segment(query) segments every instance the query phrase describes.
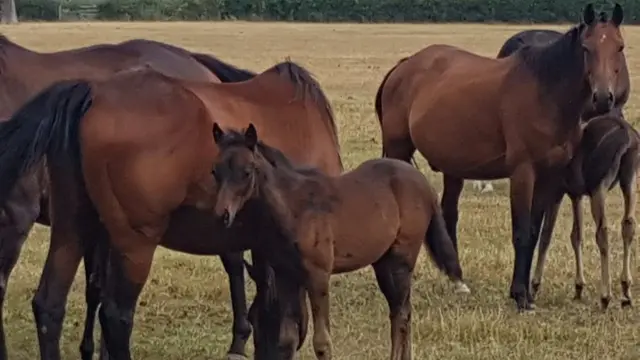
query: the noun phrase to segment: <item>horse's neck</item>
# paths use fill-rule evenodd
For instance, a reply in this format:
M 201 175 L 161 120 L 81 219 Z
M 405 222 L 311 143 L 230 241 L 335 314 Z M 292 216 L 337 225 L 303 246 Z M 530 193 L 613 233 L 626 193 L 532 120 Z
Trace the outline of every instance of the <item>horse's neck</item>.
M 295 190 L 298 186 L 301 180 L 296 178 L 290 174 L 277 170 L 269 164 L 264 163 L 260 169 L 261 173 L 258 185 L 258 196 L 259 200 L 267 209 L 264 215 L 269 216 L 269 221 L 278 228 L 282 233 L 289 233 L 294 231 L 294 227 L 292 209 L 291 205 L 293 196 L 295 196 Z

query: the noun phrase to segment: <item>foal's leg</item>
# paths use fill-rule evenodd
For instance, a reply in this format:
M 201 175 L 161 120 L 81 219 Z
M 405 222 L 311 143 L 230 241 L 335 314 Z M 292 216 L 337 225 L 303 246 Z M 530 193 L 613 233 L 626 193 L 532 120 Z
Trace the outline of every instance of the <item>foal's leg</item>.
M 599 187 L 592 195 L 590 199 L 591 211 L 596 227 L 596 241 L 600 252 L 601 260 L 601 303 L 603 310 L 608 307 L 611 297 L 611 285 L 609 267 L 609 255 L 608 232 L 605 214 L 605 188 Z
M 447 230 L 453 242 L 456 252 L 458 249 L 457 230 L 459 199 L 463 188 L 464 180 L 444 174 L 443 176 L 444 188 L 441 200 L 441 208 L 442 208 Z
M 391 360 L 409 360 L 412 358 L 411 331 L 411 303 L 410 299 L 411 291 L 411 283 L 412 269 L 408 264 L 406 259 L 390 250 L 379 260 L 373 264 L 377 281 L 380 289 L 388 302 L 390 314 L 391 326 Z
M 632 300 L 630 288 L 632 283 L 632 279 L 630 266 L 631 256 L 631 246 L 634 240 L 636 225 L 635 215 L 636 203 L 636 185 L 637 167 L 632 164 L 627 166 L 626 162 L 635 161 L 637 159 L 627 159 L 626 157 L 622 159 L 620 179 L 620 186 L 624 200 L 624 213 L 621 226 L 621 232 L 624 248 L 623 267 L 621 277 L 621 283 L 623 295 L 622 306 L 632 306 Z
M 312 265 L 307 267 L 309 268 L 309 284 L 308 291 L 311 307 L 314 326 L 313 345 L 317 359 L 322 360 L 328 360 L 332 359 L 332 343 L 330 333 L 330 314 L 329 291 L 330 271 Z
M 562 200 L 562 196 L 557 196 L 548 207 L 544 215 L 543 226 L 540 235 L 540 241 L 538 249 L 538 254 L 536 266 L 532 281 L 531 282 L 532 296 L 535 297 L 539 290 L 545 265 L 547 252 L 552 238 L 553 232 L 557 218 L 558 211 Z
M 229 277 L 229 282 L 233 315 L 233 339 L 228 354 L 229 359 L 239 358 L 244 358 L 246 344 L 251 333 L 251 326 L 248 320 L 248 314 L 247 310 L 244 273 L 243 252 L 225 254 L 220 256 L 225 270 Z
M 583 230 L 582 197 L 571 197 L 573 218 L 574 218 L 571 235 L 571 242 L 575 257 L 576 264 L 575 285 L 575 289 L 574 300 L 581 300 L 585 283 L 584 274 L 584 270 L 581 245 L 582 243 Z

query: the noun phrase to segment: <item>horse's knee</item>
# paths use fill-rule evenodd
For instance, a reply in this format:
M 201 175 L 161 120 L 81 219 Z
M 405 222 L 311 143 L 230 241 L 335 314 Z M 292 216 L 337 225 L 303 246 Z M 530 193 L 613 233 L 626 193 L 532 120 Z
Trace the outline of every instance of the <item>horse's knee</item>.
M 622 220 L 622 234 L 623 240 L 628 241 L 632 241 L 635 234 L 636 226 L 637 226 L 635 218 L 629 217 Z

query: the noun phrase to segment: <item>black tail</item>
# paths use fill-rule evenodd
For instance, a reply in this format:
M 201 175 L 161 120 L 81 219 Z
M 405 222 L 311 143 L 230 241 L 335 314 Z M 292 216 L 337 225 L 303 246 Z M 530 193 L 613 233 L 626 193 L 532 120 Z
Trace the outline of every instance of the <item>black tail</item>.
M 582 172 L 585 184 L 585 190 L 590 196 L 598 188 L 609 174 L 615 174 L 617 175 L 622 157 L 629 148 L 631 144 L 631 138 L 627 129 L 621 123 L 615 129 L 605 135 L 597 141 L 582 141 L 583 160 L 582 167 Z M 617 179 L 609 185 L 609 191 L 617 183 Z M 588 138 L 588 125 L 584 136 Z
M 0 204 L 4 203 L 18 180 L 47 155 L 49 156 L 63 153 L 68 153 L 79 162 L 80 152 L 78 128 L 79 122 L 91 105 L 92 101 L 90 84 L 85 81 L 74 80 L 55 83 L 35 96 L 25 104 L 6 122 L 0 124 Z
M 453 281 L 459 280 L 462 281 L 462 270 L 459 261 L 459 257 L 453 242 L 447 230 L 444 218 L 441 211 L 438 210 L 434 213 L 426 233 L 425 242 L 426 248 L 435 264 L 443 272 Z
M 193 58 L 212 72 L 224 83 L 231 83 L 249 80 L 255 77 L 257 74 L 248 70 L 237 68 L 214 57 L 209 55 L 196 53 L 190 53 Z
M 382 99 L 381 99 L 384 86 L 392 72 L 402 63 L 408 59 L 408 56 L 399 60 L 397 64 L 392 67 L 385 75 L 377 91 L 375 98 L 375 108 L 376 114 L 382 131 L 383 128 L 382 123 Z M 419 168 L 417 163 L 414 156 L 412 154 L 411 160 L 416 168 Z M 386 157 L 386 150 L 384 147 L 384 141 L 382 147 L 382 153 L 381 157 Z
M 378 120 L 382 131 L 382 99 L 381 99 L 384 86 L 392 72 L 403 62 L 409 58 L 406 57 L 399 60 L 385 75 L 377 91 L 375 98 L 375 109 Z M 385 148 L 383 143 L 382 153 L 382 157 L 386 156 Z

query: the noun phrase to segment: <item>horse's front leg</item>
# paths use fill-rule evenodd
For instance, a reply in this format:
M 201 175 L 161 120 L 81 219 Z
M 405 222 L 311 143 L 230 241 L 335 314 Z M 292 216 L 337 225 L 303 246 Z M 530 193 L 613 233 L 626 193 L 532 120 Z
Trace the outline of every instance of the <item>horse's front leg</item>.
M 510 194 L 512 225 L 512 240 L 515 254 L 515 258 L 512 281 L 510 288 L 510 295 L 516 302 L 518 311 L 525 311 L 532 310 L 533 307 L 529 300 L 529 283 L 530 271 L 532 260 L 532 255 L 531 248 L 535 249 L 535 243 L 532 238 L 532 202 L 535 180 L 535 172 L 532 164 L 521 164 L 514 171 L 510 178 Z
M 228 274 L 233 316 L 233 336 L 231 345 L 228 352 L 228 359 L 243 359 L 245 356 L 245 348 L 252 330 L 249 322 L 246 301 L 245 282 L 244 273 L 243 252 L 225 254 L 220 256 L 225 270 Z
M 562 199 L 562 195 L 558 195 L 550 204 L 544 214 L 542 230 L 541 230 L 540 235 L 537 261 L 533 277 L 531 281 L 531 286 L 532 296 L 535 298 L 539 290 L 541 283 L 548 250 L 552 239 L 553 232 L 557 218 L 558 212 Z

